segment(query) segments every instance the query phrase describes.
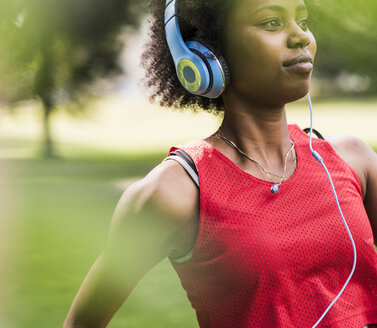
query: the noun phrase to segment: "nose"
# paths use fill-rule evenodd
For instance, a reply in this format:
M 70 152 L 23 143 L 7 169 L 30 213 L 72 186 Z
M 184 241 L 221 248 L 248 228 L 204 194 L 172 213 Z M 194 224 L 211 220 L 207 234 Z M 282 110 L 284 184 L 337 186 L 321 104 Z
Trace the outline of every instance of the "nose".
M 291 31 L 288 40 L 288 47 L 291 48 L 303 48 L 307 47 L 310 43 L 311 42 L 310 38 L 306 32 L 295 22 L 292 25 Z

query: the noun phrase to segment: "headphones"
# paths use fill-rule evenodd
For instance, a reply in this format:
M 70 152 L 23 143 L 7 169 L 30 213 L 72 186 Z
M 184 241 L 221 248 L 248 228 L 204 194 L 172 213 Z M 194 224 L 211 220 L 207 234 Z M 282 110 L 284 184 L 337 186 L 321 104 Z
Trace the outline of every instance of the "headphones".
M 165 30 L 167 43 L 173 59 L 179 81 L 186 90 L 191 94 L 210 98 L 218 98 L 224 91 L 230 82 L 230 74 L 228 66 L 223 56 L 216 56 L 212 50 L 201 42 L 193 41 L 192 40 L 185 42 L 182 37 L 178 23 L 177 12 L 177 0 L 167 0 L 165 10 Z

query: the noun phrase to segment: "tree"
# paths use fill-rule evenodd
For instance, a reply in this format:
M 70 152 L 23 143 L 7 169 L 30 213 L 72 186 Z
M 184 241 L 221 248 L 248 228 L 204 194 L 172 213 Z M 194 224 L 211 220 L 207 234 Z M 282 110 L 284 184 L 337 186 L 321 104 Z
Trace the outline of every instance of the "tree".
M 50 125 L 51 113 L 58 104 L 77 101 L 88 92 L 89 85 L 98 78 L 107 77 L 121 73 L 121 68 L 117 60 L 123 45 L 119 38 L 119 34 L 126 25 L 136 25 L 140 16 L 145 12 L 146 1 L 139 0 L 0 0 L 0 30 L 2 37 L 0 43 L 0 70 L 3 77 L 0 83 L 1 91 L 0 98 L 8 103 L 34 98 L 38 98 L 41 102 L 43 110 L 44 142 L 43 156 L 52 157 L 54 153 L 51 140 Z
M 317 39 L 319 50 L 316 62 L 318 70 L 322 76 L 331 77 L 337 76 L 343 72 L 355 73 L 369 78 L 371 82 L 370 91 L 377 90 L 377 34 L 375 31 L 375 24 L 377 17 L 377 1 L 373 0 L 339 0 L 335 1 L 319 0 L 309 0 L 310 2 L 313 15 L 312 26 Z

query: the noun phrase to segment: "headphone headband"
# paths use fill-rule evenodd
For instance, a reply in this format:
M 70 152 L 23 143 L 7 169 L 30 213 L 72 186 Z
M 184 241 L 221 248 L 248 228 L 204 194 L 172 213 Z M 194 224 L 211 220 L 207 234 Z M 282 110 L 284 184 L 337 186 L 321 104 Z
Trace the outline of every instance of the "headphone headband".
M 168 0 L 166 1 L 165 12 L 165 25 L 167 24 L 169 20 L 175 16 L 176 16 L 176 5 L 175 0 Z
M 190 92 L 199 94 L 203 94 L 208 90 L 210 78 L 208 68 L 199 56 L 189 50 L 182 38 L 176 14 L 176 0 L 167 0 L 167 6 L 165 12 L 165 27 L 167 42 L 175 64 L 178 77 L 184 88 Z

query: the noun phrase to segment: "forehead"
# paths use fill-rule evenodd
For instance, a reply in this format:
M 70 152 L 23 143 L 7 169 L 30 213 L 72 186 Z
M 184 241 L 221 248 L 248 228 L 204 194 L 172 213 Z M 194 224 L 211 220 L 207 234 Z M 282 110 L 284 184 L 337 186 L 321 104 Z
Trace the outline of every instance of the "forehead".
M 306 8 L 304 0 L 239 0 L 234 8 L 233 13 L 237 15 L 245 16 L 245 15 L 249 16 L 261 12 L 270 10 L 286 12 L 293 12 L 302 11 L 306 10 Z

